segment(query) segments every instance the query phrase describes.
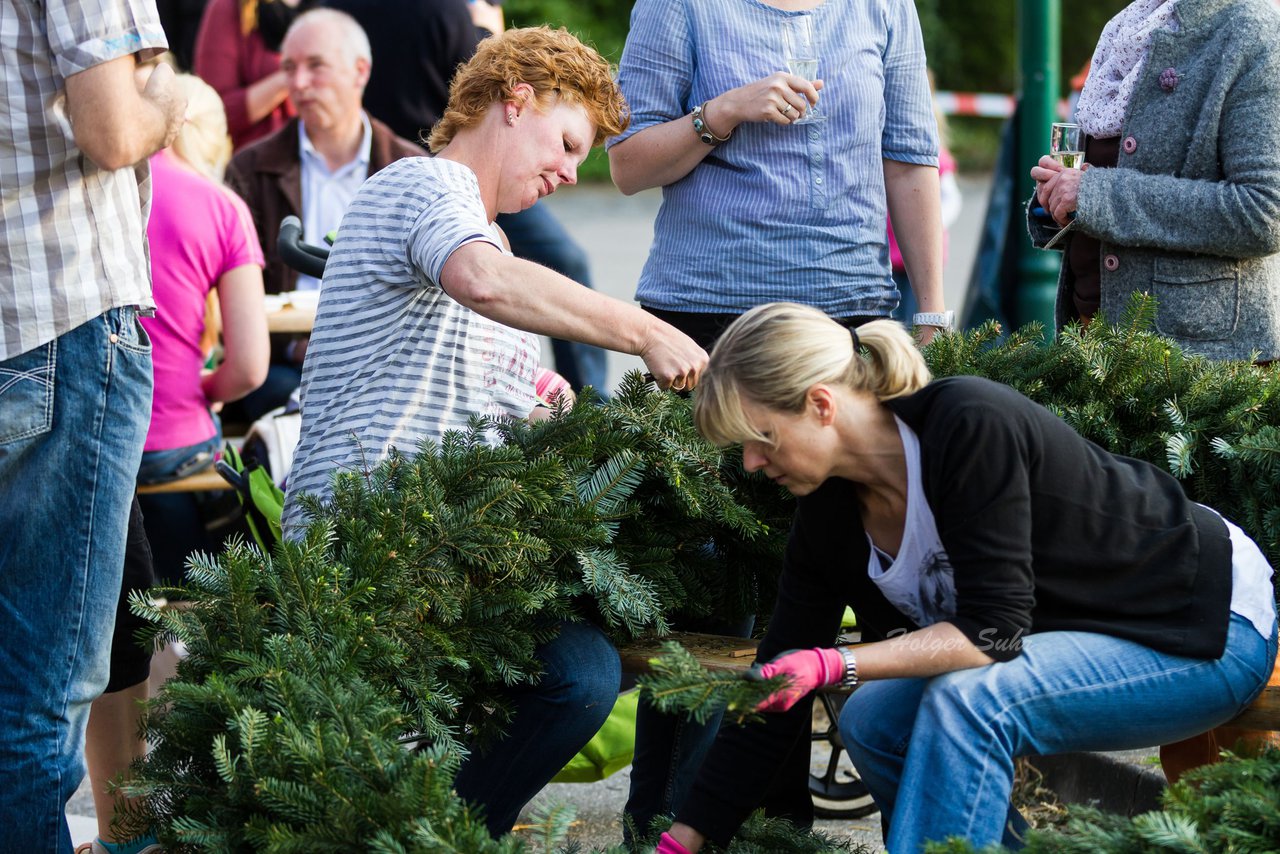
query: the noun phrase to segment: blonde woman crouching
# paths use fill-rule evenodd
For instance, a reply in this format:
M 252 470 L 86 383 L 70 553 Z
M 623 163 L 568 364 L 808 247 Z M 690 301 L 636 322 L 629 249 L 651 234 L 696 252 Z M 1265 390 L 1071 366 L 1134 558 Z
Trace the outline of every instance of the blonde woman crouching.
M 1009 387 L 971 376 L 933 380 L 907 332 L 891 320 L 872 321 L 852 333 L 811 308 L 777 302 L 746 313 L 720 338 L 696 393 L 695 418 L 702 435 L 719 444 L 742 443 L 745 468 L 763 472 L 799 497 L 776 609 L 759 651 L 759 675 L 789 674 L 792 685 L 762 703 L 765 723 L 722 730 L 660 852 L 697 851 L 705 838 L 723 844 L 752 809 L 810 714 L 811 690 L 833 684 L 857 685 L 838 722 L 845 745 L 884 816 L 885 842 L 891 854 L 916 854 L 929 841 L 960 835 L 975 844 L 1014 843 L 1025 824 L 1009 805 L 1015 756 L 1140 747 L 1177 740 L 1230 720 L 1262 690 L 1277 652 L 1271 569 L 1255 544 L 1236 526 L 1186 497 L 1177 481 L 1151 464 L 1111 454 L 1077 435 L 1065 422 Z M 865 644 L 832 648 L 844 606 L 855 608 Z

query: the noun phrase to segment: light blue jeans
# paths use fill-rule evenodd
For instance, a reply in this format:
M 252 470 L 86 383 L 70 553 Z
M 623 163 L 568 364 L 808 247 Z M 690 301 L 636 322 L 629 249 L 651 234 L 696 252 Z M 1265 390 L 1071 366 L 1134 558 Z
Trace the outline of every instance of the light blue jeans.
M 1232 614 L 1225 655 L 1213 662 L 1164 654 L 1137 643 L 1095 633 L 1049 632 L 1024 637 L 1022 655 L 1010 661 L 925 679 L 897 679 L 869 682 L 856 689 L 841 713 L 840 730 L 850 756 L 886 819 L 886 846 L 891 854 L 919 854 L 927 842 L 960 835 L 978 848 L 1012 838 L 1006 837 L 1015 756 L 1083 751 L 1132 749 L 1174 742 L 1227 722 L 1249 704 L 1266 685 L 1276 654 L 1276 628 L 1264 639 L 1246 619 Z
M 0 851 L 71 852 L 71 841 L 63 814 L 66 803 L 84 777 L 83 742 L 90 705 L 107 684 L 112 631 L 121 583 L 130 506 L 150 413 L 152 386 L 151 345 L 132 308 L 114 309 L 36 349 L 0 363 L 0 794 Z

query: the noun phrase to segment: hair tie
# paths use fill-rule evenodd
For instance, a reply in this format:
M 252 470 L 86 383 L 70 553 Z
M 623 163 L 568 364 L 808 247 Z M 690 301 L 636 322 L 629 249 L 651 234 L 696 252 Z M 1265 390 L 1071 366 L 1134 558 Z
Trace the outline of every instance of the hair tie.
M 861 346 L 861 343 L 857 332 L 855 326 L 849 326 L 848 329 L 851 335 L 852 339 L 854 356 L 857 357 Z

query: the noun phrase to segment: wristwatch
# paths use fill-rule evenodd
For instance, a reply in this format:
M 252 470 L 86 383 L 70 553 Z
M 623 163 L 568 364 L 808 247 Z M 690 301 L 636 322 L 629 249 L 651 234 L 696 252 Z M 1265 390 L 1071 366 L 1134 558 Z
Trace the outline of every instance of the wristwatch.
M 938 328 L 949 331 L 953 329 L 954 312 L 949 310 L 942 312 L 923 312 L 915 313 L 912 318 L 912 324 L 915 326 L 929 326 Z
M 694 107 L 691 114 L 692 123 L 701 141 L 708 145 L 714 146 L 728 141 L 732 135 L 732 131 L 724 137 L 718 137 L 710 130 L 703 118 L 703 113 L 705 104 L 701 104 Z
M 844 660 L 844 674 L 838 685 L 843 688 L 853 689 L 858 683 L 858 677 L 857 662 L 852 648 L 847 646 L 841 646 L 836 648 Z

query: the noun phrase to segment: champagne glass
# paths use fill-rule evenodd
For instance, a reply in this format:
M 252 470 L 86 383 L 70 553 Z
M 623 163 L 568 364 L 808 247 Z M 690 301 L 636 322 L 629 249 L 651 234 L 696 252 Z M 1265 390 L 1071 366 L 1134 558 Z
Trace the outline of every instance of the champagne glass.
M 1073 123 L 1053 123 L 1051 127 L 1050 156 L 1064 167 L 1079 169 L 1084 166 L 1083 134 L 1081 125 Z M 1068 234 L 1073 231 L 1076 220 L 1072 219 L 1041 247 L 1046 250 L 1053 248 Z
M 1082 168 L 1084 162 L 1083 135 L 1081 125 L 1072 123 L 1053 123 L 1051 127 L 1050 156 L 1066 168 Z
M 819 61 L 812 15 L 799 15 L 784 18 L 782 22 L 782 31 L 785 62 L 790 73 L 812 82 L 818 78 Z M 825 120 L 825 116 L 820 115 L 816 106 L 810 106 L 804 117 L 796 120 L 793 124 L 806 124 Z

